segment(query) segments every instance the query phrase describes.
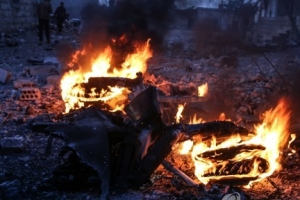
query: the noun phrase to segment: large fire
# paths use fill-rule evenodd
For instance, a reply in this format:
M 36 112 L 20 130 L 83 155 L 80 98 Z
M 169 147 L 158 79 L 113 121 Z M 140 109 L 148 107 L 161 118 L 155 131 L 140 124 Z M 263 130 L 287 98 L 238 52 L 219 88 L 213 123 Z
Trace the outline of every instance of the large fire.
M 149 39 L 144 45 L 137 44 L 133 53 L 128 55 L 123 63 L 122 62 L 121 68 L 116 68 L 115 66 L 111 66 L 111 61 L 113 58 L 113 54 L 112 50 L 109 46 L 95 58 L 91 58 L 93 64 L 89 69 L 91 71 L 86 71 L 87 66 L 78 66 L 78 70 L 71 70 L 64 74 L 61 81 L 62 98 L 65 103 L 65 111 L 66 113 L 73 109 L 77 109 L 85 106 L 85 103 L 91 101 L 103 101 L 110 107 L 111 111 L 116 110 L 122 110 L 124 107 L 124 100 L 130 92 L 126 87 L 110 87 L 109 90 L 103 90 L 99 93 L 96 93 L 95 90 L 87 91 L 81 87 L 79 83 L 87 83 L 90 77 L 122 77 L 131 79 L 136 77 L 136 73 L 140 72 L 143 73 L 147 71 L 147 61 L 152 55 L 150 48 Z M 86 50 L 84 49 L 75 53 L 69 66 L 72 66 L 77 63 L 78 65 L 78 56 L 86 54 Z
M 195 174 L 200 181 L 205 184 L 213 180 L 228 179 L 247 179 L 249 184 L 256 181 L 259 181 L 273 174 L 276 170 L 280 170 L 281 151 L 287 146 L 290 135 L 288 132 L 290 113 L 284 100 L 281 100 L 276 108 L 266 112 L 262 124 L 255 126 L 255 130 L 253 134 L 244 139 L 239 135 L 234 135 L 224 141 L 220 141 L 215 136 L 209 141 L 196 137 L 191 140 L 185 142 L 181 151 L 182 154 L 189 154 L 194 162 Z M 77 109 L 86 106 L 87 102 L 101 101 L 107 104 L 111 111 L 122 110 L 130 92 L 126 87 L 108 87 L 108 89 L 97 93 L 93 87 L 90 91 L 86 91 L 79 83 L 87 83 L 90 77 L 121 77 L 133 79 L 138 72 L 145 73 L 147 69 L 147 61 L 152 55 L 148 39 L 145 44 L 136 46 L 135 52 L 129 54 L 119 68 L 110 65 L 113 58 L 112 49 L 108 46 L 96 57 L 92 58 L 92 65 L 88 71 L 84 70 L 87 66 L 80 66 L 75 70 L 71 70 L 64 74 L 61 81 L 61 94 L 65 104 L 65 111 L 66 113 L 73 109 Z M 78 51 L 73 55 L 72 60 L 69 65 L 72 66 L 78 62 L 78 56 L 87 54 L 84 48 L 82 51 Z M 198 96 L 204 96 L 207 94 L 208 88 L 207 84 L 198 87 Z M 179 110 L 176 116 L 176 123 L 180 122 L 185 104 L 179 106 Z M 189 123 L 202 123 L 204 119 L 197 119 L 196 116 Z M 225 115 L 221 114 L 220 120 L 225 120 Z M 293 135 L 291 139 L 295 139 Z
M 247 183 L 249 187 L 252 183 L 261 180 L 271 175 L 276 171 L 280 170 L 281 167 L 280 163 L 282 150 L 289 145 L 289 139 L 293 140 L 295 136 L 289 134 L 288 130 L 289 126 L 290 113 L 287 108 L 286 102 L 282 99 L 274 110 L 272 109 L 264 113 L 264 118 L 262 123 L 254 127 L 255 131 L 245 139 L 244 141 L 240 135 L 234 135 L 224 141 L 218 141 L 216 137 L 212 137 L 211 141 L 203 141 L 199 138 L 183 143 L 180 153 L 187 153 L 188 149 L 194 163 L 195 169 L 195 174 L 200 181 L 205 184 L 211 181 L 215 181 L 223 179 L 230 180 L 249 180 Z

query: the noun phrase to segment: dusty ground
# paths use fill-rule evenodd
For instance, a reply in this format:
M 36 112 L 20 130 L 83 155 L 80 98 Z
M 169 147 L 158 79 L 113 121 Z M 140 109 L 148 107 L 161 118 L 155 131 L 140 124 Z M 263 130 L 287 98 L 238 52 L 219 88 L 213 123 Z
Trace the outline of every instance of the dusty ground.
M 53 170 L 58 166 L 58 154 L 63 143 L 60 139 L 54 139 L 51 155 L 45 153 L 48 136 L 43 133 L 38 133 L 26 128 L 28 123 L 33 117 L 37 116 L 62 113 L 63 109 L 60 94 L 57 89 L 50 93 L 43 93 L 41 100 L 33 101 L 20 101 L 13 96 L 13 81 L 23 77 L 36 79 L 36 77 L 28 77 L 23 69 L 33 67 L 28 61 L 29 58 L 60 56 L 63 51 L 59 44 L 67 42 L 75 47 L 78 46 L 76 34 L 64 33 L 60 36 L 53 35 L 53 42 L 57 43 L 52 50 L 47 48 L 46 44 L 39 46 L 36 33 L 31 31 L 20 31 L 14 34 L 9 35 L 13 41 L 18 41 L 17 45 L 7 45 L 4 34 L 0 47 L 0 68 L 11 72 L 12 76 L 8 83 L 0 83 L 0 95 L 1 119 L 0 140 L 2 146 L 11 140 L 18 148 L 0 153 L 0 199 L 98 199 L 98 188 L 90 188 L 80 191 L 59 190 L 51 182 Z M 298 72 L 300 63 L 299 46 L 283 50 L 265 53 L 267 59 L 261 53 L 251 54 L 243 51 L 239 54 L 236 66 L 223 66 L 218 57 L 206 57 L 194 51 L 187 51 L 183 52 L 175 48 L 160 54 L 154 54 L 149 63 L 149 79 L 162 87 L 167 83 L 185 90 L 187 85 L 189 90 L 207 81 L 210 89 L 210 100 L 192 104 L 187 109 L 187 115 L 196 109 L 201 118 L 208 120 L 217 119 L 219 114 L 223 112 L 240 125 L 250 127 L 259 120 L 259 114 L 271 106 L 274 106 L 281 95 L 290 94 L 293 100 L 297 99 L 297 79 L 293 79 Z M 217 185 L 208 185 L 204 187 L 188 187 L 177 177 L 160 166 L 151 179 L 152 184 L 146 184 L 139 189 L 121 194 L 113 193 L 110 199 L 221 199 L 224 191 L 229 193 L 238 192 L 245 199 L 298 199 L 300 195 L 299 144 L 297 139 L 292 145 L 297 153 L 290 156 L 284 154 L 282 163 L 283 167 L 281 171 L 248 189 L 236 187 L 229 184 Z M 299 133 L 299 119 L 297 102 L 293 101 L 291 130 L 295 133 Z M 195 178 L 185 157 L 180 160 L 176 160 L 176 166 L 193 178 Z M 39 79 L 38 86 L 42 87 L 47 82 Z M 60 68 L 56 68 L 59 73 Z

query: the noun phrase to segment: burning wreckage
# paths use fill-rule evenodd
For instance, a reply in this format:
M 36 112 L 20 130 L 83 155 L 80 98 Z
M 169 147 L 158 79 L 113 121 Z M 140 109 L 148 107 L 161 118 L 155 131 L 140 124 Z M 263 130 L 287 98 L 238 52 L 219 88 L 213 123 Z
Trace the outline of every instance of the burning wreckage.
M 152 174 L 161 164 L 168 170 L 182 177 L 189 186 L 196 186 L 209 183 L 226 183 L 231 182 L 237 185 L 250 185 L 271 175 L 280 168 L 281 151 L 289 146 L 292 135 L 287 132 L 287 128 L 290 113 L 286 108 L 284 100 L 280 101 L 276 109 L 265 112 L 265 118 L 262 124 L 256 127 L 253 132 L 230 121 L 218 121 L 184 124 L 179 123 L 167 124 L 163 119 L 158 95 L 162 92 L 155 86 L 144 80 L 143 74 L 146 70 L 146 60 L 151 57 L 148 41 L 142 48 L 126 58 L 121 71 L 109 69 L 109 65 L 111 49 L 108 48 L 94 60 L 91 72 L 86 72 L 80 67 L 65 74 L 61 81 L 62 97 L 65 102 L 66 112 L 55 119 L 47 120 L 42 120 L 38 117 L 31 122 L 29 127 L 33 130 L 44 132 L 49 134 L 47 149 L 48 154 L 51 150 L 51 145 L 54 137 L 60 137 L 66 142 L 59 155 L 60 161 L 64 160 L 53 173 L 63 183 L 63 176 L 67 174 L 76 176 L 79 184 L 91 177 L 98 177 L 96 183 L 101 185 L 101 197 L 105 198 L 111 188 L 126 190 L 126 189 L 138 187 L 149 181 Z M 175 151 L 179 154 L 185 154 L 191 158 L 198 181 L 193 180 L 166 159 L 170 153 Z M 73 64 L 77 61 L 80 51 L 73 58 Z M 86 171 L 83 176 L 81 171 Z

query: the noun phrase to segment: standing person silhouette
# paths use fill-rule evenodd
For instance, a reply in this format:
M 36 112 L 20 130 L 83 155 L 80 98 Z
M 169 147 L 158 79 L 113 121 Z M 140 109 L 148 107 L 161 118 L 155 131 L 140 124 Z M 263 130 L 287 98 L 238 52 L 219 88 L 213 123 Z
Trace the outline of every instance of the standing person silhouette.
M 50 15 L 52 12 L 52 6 L 50 2 L 50 0 L 45 0 L 39 4 L 37 10 L 38 17 L 39 23 L 39 44 L 41 45 L 43 41 L 43 34 L 44 30 L 45 32 L 46 39 L 48 44 L 51 44 L 50 37 L 50 30 L 49 26 L 50 22 Z
M 54 16 L 56 17 L 57 21 L 57 25 L 58 33 L 60 34 L 62 31 L 62 27 L 64 20 L 65 22 L 66 16 L 66 10 L 64 6 L 64 2 L 61 2 L 59 7 L 57 7 L 57 9 L 55 11 Z

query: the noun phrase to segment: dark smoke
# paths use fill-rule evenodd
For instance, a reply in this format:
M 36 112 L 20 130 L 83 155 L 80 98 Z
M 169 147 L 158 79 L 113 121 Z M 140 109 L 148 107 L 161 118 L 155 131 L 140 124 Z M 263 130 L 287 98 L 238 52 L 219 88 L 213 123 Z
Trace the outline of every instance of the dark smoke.
M 174 0 L 120 0 L 115 3 L 112 0 L 110 6 L 105 6 L 92 3 L 87 4 L 82 10 L 81 13 L 83 24 L 80 36 L 80 41 L 83 47 L 89 51 L 88 55 L 80 59 L 80 65 L 86 66 L 90 66 L 87 60 L 93 57 L 97 57 L 97 54 L 102 51 L 105 47 L 110 46 L 114 54 L 111 65 L 113 67 L 119 67 L 127 55 L 133 51 L 135 43 L 146 43 L 147 39 L 151 39 L 150 44 L 152 49 L 160 49 L 164 35 L 168 28 L 168 24 L 170 24 L 172 20 L 172 11 L 175 7 L 174 4 Z
M 155 41 L 159 40 L 163 36 L 161 32 L 165 31 L 167 23 L 170 23 L 171 18 L 170 17 L 171 11 L 174 7 L 174 0 L 119 0 L 115 5 L 107 7 L 105 6 L 99 6 L 90 4 L 85 7 L 82 11 L 82 16 L 87 24 L 85 28 L 85 32 L 92 32 L 97 34 L 97 30 L 95 30 L 95 26 L 104 28 L 106 33 L 110 37 L 115 37 L 117 38 L 124 34 L 128 34 L 131 38 L 128 39 L 146 39 L 150 37 Z

